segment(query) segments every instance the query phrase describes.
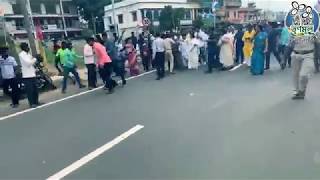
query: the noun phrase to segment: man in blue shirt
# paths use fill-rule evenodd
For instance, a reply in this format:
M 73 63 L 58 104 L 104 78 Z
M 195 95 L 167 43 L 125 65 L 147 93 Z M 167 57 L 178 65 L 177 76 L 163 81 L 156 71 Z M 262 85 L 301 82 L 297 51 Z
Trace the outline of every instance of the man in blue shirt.
M 13 108 L 17 108 L 19 105 L 20 93 L 20 89 L 19 89 L 17 80 L 15 72 L 18 65 L 14 57 L 10 56 L 9 57 L 8 50 L 10 50 L 6 47 L 4 48 L 2 48 L 1 53 L 0 61 L 1 75 L 3 79 L 3 81 L 4 91 L 8 91 L 9 87 L 12 89 L 11 93 L 7 92 L 5 92 L 5 94 L 9 94 L 11 97 L 12 102 L 11 107 Z
M 282 27 L 281 32 L 279 46 L 279 52 L 283 57 L 282 69 L 284 69 L 288 63 L 288 66 L 290 69 L 291 65 L 291 55 L 290 55 L 292 50 L 291 49 L 289 46 L 289 44 L 291 36 L 288 28 L 283 24 L 283 29 Z
M 268 51 L 266 55 L 266 70 L 270 69 L 270 60 L 271 54 L 275 54 L 274 55 L 278 62 L 281 68 L 282 62 L 280 57 L 278 48 L 279 44 L 279 38 L 281 33 L 279 28 L 278 27 L 277 23 L 273 22 L 272 25 L 272 29 L 268 36 Z

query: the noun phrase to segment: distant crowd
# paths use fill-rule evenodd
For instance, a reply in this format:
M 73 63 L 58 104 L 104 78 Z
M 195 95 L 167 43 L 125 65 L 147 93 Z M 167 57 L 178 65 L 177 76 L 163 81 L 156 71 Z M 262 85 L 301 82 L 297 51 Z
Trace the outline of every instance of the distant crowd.
M 97 87 L 97 71 L 105 85 L 104 89 L 113 94 L 115 88 L 119 84 L 111 78 L 113 74 L 120 77 L 122 81 L 121 85 L 126 85 L 126 81 L 125 76 L 127 72 L 132 76 L 139 75 L 142 70 L 139 63 L 140 58 L 142 62 L 143 70 L 146 72 L 156 68 L 157 74 L 156 80 L 162 80 L 166 75 L 175 74 L 177 69 L 183 70 L 188 69 L 198 69 L 200 65 L 205 65 L 208 67 L 206 73 L 212 73 L 213 69 L 224 71 L 238 68 L 241 66 L 249 67 L 252 75 L 263 75 L 265 70 L 270 69 L 270 57 L 273 54 L 281 69 L 291 66 L 291 57 L 299 57 L 299 59 L 304 59 L 306 54 L 314 53 L 316 48 L 320 49 L 320 41 L 315 42 L 316 46 L 308 48 L 308 46 L 294 46 L 294 40 L 288 28 L 282 23 L 260 23 L 255 25 L 239 26 L 235 27 L 231 26 L 224 30 L 222 35 L 215 34 L 215 28 L 205 32 L 199 28 L 184 34 L 174 33 L 155 33 L 154 35 L 148 32 L 143 32 L 137 36 L 132 32 L 130 37 L 123 39 L 124 32 L 119 36 L 109 36 L 105 33 L 87 38 L 86 43 L 83 48 L 83 57 L 76 54 L 71 42 L 54 40 L 53 51 L 55 55 L 55 66 L 60 75 L 63 75 L 62 89 L 62 93 L 66 93 L 67 87 L 67 80 L 71 79 L 77 83 L 80 88 L 85 88 L 80 79 L 77 70 L 77 60 L 83 59 L 87 69 L 88 79 L 88 88 L 93 89 Z M 37 61 L 30 53 L 30 49 L 27 43 L 20 44 L 21 51 L 19 57 L 21 64 L 22 76 L 26 91 L 30 107 L 35 107 L 39 105 L 36 72 L 35 65 Z M 18 65 L 15 59 L 8 55 L 8 49 L 6 48 L 1 53 L 0 64 L 2 77 L 4 80 L 4 91 L 12 96 L 12 107 L 18 107 L 20 96 L 19 87 L 17 81 L 16 70 Z M 301 61 L 295 73 L 296 92 L 295 97 L 304 97 L 306 84 L 304 81 L 299 80 L 299 74 L 303 78 L 310 74 L 310 68 L 303 66 Z M 315 69 L 319 72 L 319 60 L 320 58 L 319 53 L 313 56 Z M 12 92 L 8 93 L 9 86 Z M 305 89 L 298 88 L 305 86 Z M 69 77 L 71 73 L 74 77 Z

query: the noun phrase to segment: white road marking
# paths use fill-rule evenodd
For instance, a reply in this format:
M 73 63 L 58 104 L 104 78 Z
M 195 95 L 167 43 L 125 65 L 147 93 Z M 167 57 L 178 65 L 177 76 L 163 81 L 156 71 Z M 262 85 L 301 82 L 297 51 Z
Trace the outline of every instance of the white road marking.
M 236 66 L 230 70 L 229 71 L 231 72 L 236 70 L 242 66 L 242 64 L 240 64 Z
M 1 121 L 18 116 L 35 110 L 44 108 L 57 103 L 71 99 L 96 91 L 103 88 L 103 86 L 100 86 L 100 87 L 90 90 L 86 91 L 73 95 L 57 100 L 53 101 L 37 107 L 36 108 L 28 109 L 15 113 L 11 114 L 6 116 L 0 117 L 0 121 Z M 130 80 L 155 72 L 155 70 L 147 72 L 140 74 L 140 75 L 127 78 L 127 80 Z M 122 81 L 118 81 L 119 84 Z
M 129 137 L 137 132 L 143 128 L 145 127 L 141 125 L 137 125 L 126 132 L 125 132 L 108 143 L 100 147 L 87 155 L 76 161 L 67 167 L 63 169 L 57 173 L 46 179 L 48 180 L 60 180 L 89 162 L 102 154 Z

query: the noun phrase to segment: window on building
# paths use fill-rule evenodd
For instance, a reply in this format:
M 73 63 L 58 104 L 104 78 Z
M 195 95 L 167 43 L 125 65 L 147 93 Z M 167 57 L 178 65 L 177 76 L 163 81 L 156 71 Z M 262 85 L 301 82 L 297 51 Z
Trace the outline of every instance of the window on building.
M 235 10 L 234 13 L 234 18 L 237 18 L 237 14 Z
M 119 24 L 123 24 L 123 14 L 119 14 L 118 17 L 118 22 Z
M 63 9 L 64 13 L 69 14 L 70 14 L 70 10 L 69 5 L 64 3 L 63 5 Z
M 48 14 L 56 14 L 56 7 L 54 2 L 46 2 L 45 5 L 47 15 Z
M 185 17 L 185 20 L 191 20 L 191 10 L 186 10 L 185 15 L 184 19 Z
M 154 10 L 154 16 L 153 16 L 155 21 L 158 21 L 160 16 L 160 10 Z
M 39 14 L 41 14 L 41 7 L 39 2 L 32 2 L 31 0 L 30 4 L 30 8 L 31 6 L 32 13 Z
M 108 22 L 109 24 L 113 24 L 112 19 L 112 17 L 110 16 L 108 16 Z
M 152 13 L 152 10 L 146 10 L 146 17 L 151 20 L 153 20 L 152 15 L 153 17 Z
M 137 12 L 135 11 L 133 12 L 131 12 L 132 20 L 134 22 L 138 21 L 137 20 Z

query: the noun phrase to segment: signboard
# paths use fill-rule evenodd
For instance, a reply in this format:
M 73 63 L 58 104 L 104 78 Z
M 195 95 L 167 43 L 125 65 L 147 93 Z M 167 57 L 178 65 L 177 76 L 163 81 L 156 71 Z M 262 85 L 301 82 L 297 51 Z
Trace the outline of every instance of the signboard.
M 313 8 L 310 6 L 305 5 L 307 4 L 299 4 L 299 3 L 295 1 L 291 3 L 292 7 L 292 8 L 288 13 L 285 19 L 285 24 L 294 36 L 300 36 L 309 35 L 313 34 L 317 32 L 319 28 L 319 15 L 317 11 Z
M 56 24 L 49 25 L 48 23 L 47 28 L 49 30 L 57 30 L 58 29 Z

